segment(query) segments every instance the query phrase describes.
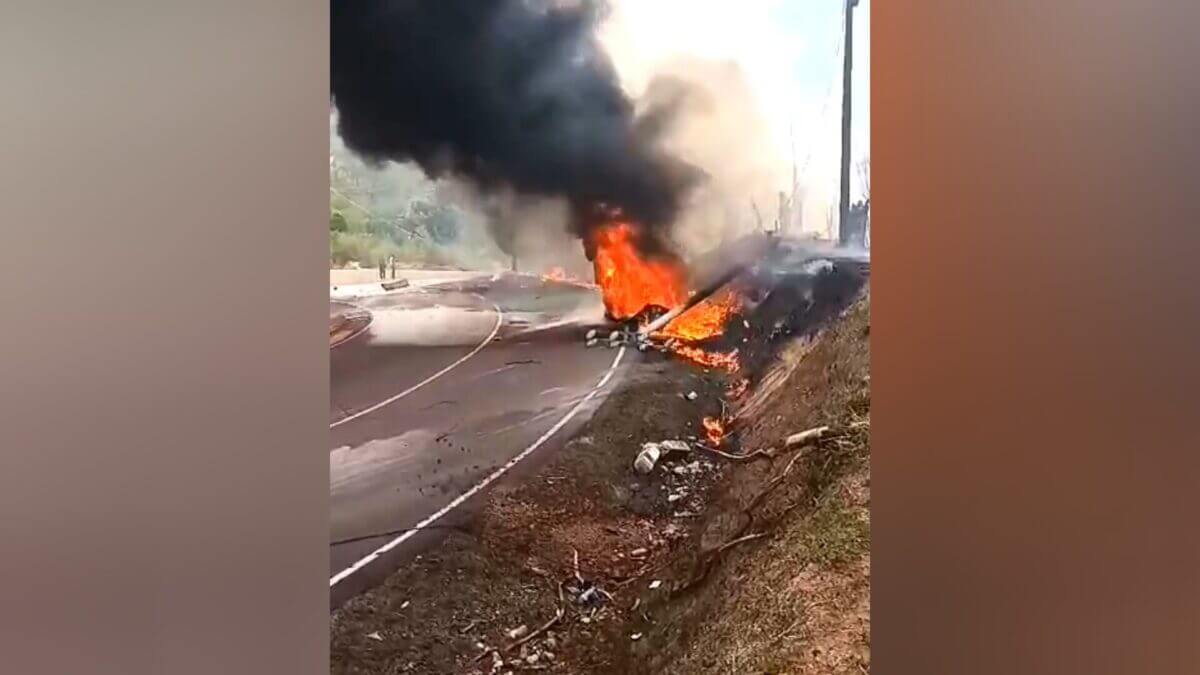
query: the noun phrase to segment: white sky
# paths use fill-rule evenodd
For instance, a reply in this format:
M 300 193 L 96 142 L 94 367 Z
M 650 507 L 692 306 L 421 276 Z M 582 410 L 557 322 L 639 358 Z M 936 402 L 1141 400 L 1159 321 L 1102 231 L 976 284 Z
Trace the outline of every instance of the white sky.
M 631 79 L 653 71 L 655 65 L 682 54 L 737 62 L 747 77 L 763 116 L 768 122 L 780 156 L 789 166 L 793 134 L 797 161 L 804 169 L 801 179 L 811 203 L 805 209 L 808 220 L 837 201 L 840 144 L 843 0 L 615 0 L 612 16 L 603 37 L 624 79 L 635 89 L 641 84 Z M 870 0 L 861 0 L 855 12 L 851 164 L 869 153 L 870 131 L 869 84 Z M 852 197 L 862 193 L 855 170 L 850 171 Z

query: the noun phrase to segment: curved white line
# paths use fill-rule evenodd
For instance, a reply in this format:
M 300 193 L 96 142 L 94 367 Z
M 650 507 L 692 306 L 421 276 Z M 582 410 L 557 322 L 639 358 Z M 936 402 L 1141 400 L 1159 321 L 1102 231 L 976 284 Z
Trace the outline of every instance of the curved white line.
M 367 331 L 373 323 L 374 318 L 373 313 L 358 305 L 343 301 L 337 301 L 366 313 L 368 320 L 367 324 L 349 336 L 330 346 L 331 350 L 349 342 Z
M 608 383 L 620 362 L 626 350 L 625 346 L 621 346 L 615 358 L 597 385 L 553 426 L 529 446 L 498 469 L 448 504 L 416 525 L 330 578 L 330 588 L 335 585 L 432 524 L 485 488 L 533 452 L 564 426 Z
M 331 423 L 329 428 L 332 429 L 380 409 L 414 392 L 452 370 L 476 354 L 489 344 L 499 331 L 503 321 L 503 314 L 498 305 L 491 303 L 496 315 L 496 322 L 490 334 L 470 352 L 441 370 L 403 391 L 360 411 Z M 486 299 L 476 295 L 485 301 Z

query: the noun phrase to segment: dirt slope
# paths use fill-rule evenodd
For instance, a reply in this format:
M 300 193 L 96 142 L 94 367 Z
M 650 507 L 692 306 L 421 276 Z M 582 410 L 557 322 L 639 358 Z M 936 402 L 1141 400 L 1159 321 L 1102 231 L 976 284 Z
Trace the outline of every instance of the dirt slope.
M 729 450 L 779 449 L 768 459 L 733 461 L 699 449 L 664 458 L 650 475 L 636 474 L 630 465 L 642 441 L 697 438 L 701 416 L 719 414 L 729 381 L 723 373 L 703 371 L 658 355 L 641 363 L 570 444 L 531 475 L 492 490 L 481 512 L 385 582 L 334 612 L 331 624 L 331 673 L 553 672 L 557 673 L 864 672 L 869 662 L 869 296 L 864 296 L 813 340 L 794 340 L 745 396 Z M 824 424 L 835 428 L 826 441 L 794 451 L 781 448 L 787 434 Z

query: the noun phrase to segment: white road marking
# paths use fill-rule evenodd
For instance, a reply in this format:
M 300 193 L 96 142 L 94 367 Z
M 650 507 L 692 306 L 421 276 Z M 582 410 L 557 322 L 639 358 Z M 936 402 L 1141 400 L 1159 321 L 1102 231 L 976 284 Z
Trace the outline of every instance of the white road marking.
M 335 585 L 426 528 L 462 504 L 496 480 L 543 444 L 571 420 L 610 380 L 621 360 L 626 350 L 625 346 L 621 346 L 615 358 L 597 385 L 556 423 L 534 442 L 488 476 L 445 506 L 416 525 L 335 575 L 330 580 L 330 588 Z
M 399 400 L 444 375 L 470 358 L 487 346 L 497 334 L 503 322 L 503 311 L 493 302 L 492 306 L 496 314 L 496 322 L 490 334 L 471 351 L 456 361 L 418 383 L 399 393 L 353 414 L 338 420 L 330 424 L 330 429 L 334 428 L 375 411 Z M 476 295 L 485 301 L 483 297 Z
M 368 330 L 373 323 L 374 319 L 373 313 L 353 303 L 343 301 L 339 301 L 356 309 L 366 313 L 368 319 L 367 324 L 349 336 L 332 345 L 329 349 L 333 349 L 349 342 Z

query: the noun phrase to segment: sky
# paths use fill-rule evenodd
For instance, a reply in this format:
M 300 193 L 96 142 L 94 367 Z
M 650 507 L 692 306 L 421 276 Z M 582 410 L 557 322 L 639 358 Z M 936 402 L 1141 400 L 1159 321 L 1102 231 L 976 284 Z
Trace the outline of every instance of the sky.
M 736 63 L 745 75 L 761 118 L 769 129 L 775 155 L 763 163 L 785 167 L 772 190 L 788 190 L 793 155 L 801 171 L 800 182 L 804 191 L 803 228 L 821 231 L 838 198 L 844 0 L 608 0 L 613 12 L 601 28 L 601 37 L 626 87 L 634 97 L 659 65 L 681 55 Z M 870 0 L 861 0 L 855 11 L 851 169 L 851 199 L 862 198 L 862 188 L 854 164 L 870 153 Z
M 602 36 L 623 79 L 634 80 L 676 54 L 737 62 L 744 72 L 781 158 L 790 168 L 793 144 L 797 164 L 803 167 L 801 182 L 806 191 L 805 228 L 811 230 L 837 200 L 840 156 L 843 0 L 614 0 L 612 14 Z M 869 84 L 870 0 L 861 0 L 855 10 L 854 61 L 852 75 L 852 164 L 869 153 L 870 131 Z M 851 198 L 862 196 L 857 173 L 851 169 Z

